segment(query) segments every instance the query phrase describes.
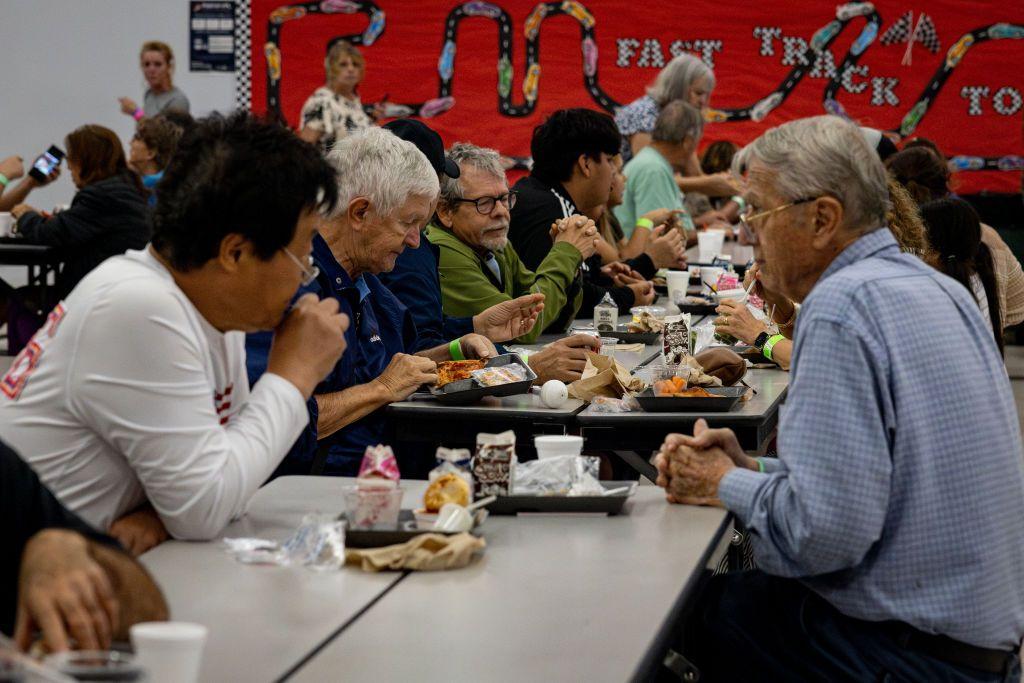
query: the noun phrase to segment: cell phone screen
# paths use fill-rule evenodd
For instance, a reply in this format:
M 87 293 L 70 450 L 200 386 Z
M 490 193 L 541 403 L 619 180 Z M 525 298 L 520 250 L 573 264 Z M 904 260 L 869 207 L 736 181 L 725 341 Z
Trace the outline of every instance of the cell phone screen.
M 42 154 L 36 159 L 30 172 L 34 177 L 43 182 L 53 171 L 58 166 L 65 155 L 61 149 L 53 144 L 47 151 Z

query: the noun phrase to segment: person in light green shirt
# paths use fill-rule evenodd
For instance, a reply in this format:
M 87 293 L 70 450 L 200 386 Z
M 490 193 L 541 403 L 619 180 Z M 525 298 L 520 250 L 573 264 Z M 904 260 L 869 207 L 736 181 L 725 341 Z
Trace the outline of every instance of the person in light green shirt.
M 623 229 L 628 240 L 636 229 L 648 229 L 652 227 L 641 220 L 644 214 L 657 209 L 684 210 L 680 215 L 681 228 L 690 233 L 694 230 L 693 218 L 685 211 L 682 194 L 679 190 L 675 180 L 675 171 L 681 169 L 696 149 L 703 131 L 703 122 L 699 110 L 683 101 L 676 100 L 663 107 L 656 121 L 651 144 L 645 147 L 625 165 L 626 187 L 622 204 L 613 210 Z
M 511 208 L 515 202 L 515 194 L 510 191 L 497 152 L 460 142 L 450 149 L 447 156 L 460 165 L 459 179 L 444 178 L 437 208 L 437 223 L 427 228 L 427 238 L 439 248 L 439 269 L 444 313 L 450 316 L 468 317 L 500 302 L 530 293 L 545 294 L 544 308 L 533 330 L 516 341 L 531 344 L 545 330 L 563 332 L 574 318 L 582 299 L 577 273 L 584 259 L 594 254 L 597 232 L 592 221 L 582 216 L 571 216 L 553 227 L 554 245 L 535 273 L 526 268 L 507 239 Z

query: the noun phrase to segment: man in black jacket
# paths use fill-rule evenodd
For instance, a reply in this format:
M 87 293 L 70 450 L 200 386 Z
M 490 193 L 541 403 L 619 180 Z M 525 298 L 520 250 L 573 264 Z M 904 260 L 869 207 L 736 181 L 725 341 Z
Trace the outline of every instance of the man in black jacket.
M 608 201 L 614 169 L 613 159 L 619 150 L 621 138 L 613 120 L 607 115 L 588 109 L 558 110 L 534 130 L 531 145 L 533 164 L 531 174 L 516 183 L 517 202 L 512 210 L 509 237 L 522 261 L 529 269 L 536 270 L 548 253 L 553 243 L 550 233 L 554 221 L 575 214 L 585 214 Z M 589 317 L 594 307 L 608 292 L 622 312 L 635 305 L 651 303 L 654 296 L 653 287 L 649 281 L 622 276 L 639 264 L 601 268 L 601 256 L 595 255 L 583 262 L 580 276 L 569 291 L 570 300 L 575 294 L 575 288 L 582 287 L 585 294 L 579 310 L 581 317 Z M 548 329 L 564 329 L 568 321 L 558 319 Z

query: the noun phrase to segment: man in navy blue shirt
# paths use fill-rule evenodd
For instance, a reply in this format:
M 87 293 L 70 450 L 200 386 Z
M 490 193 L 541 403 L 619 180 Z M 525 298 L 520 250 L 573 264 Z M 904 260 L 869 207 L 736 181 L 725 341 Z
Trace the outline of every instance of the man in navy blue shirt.
M 339 173 L 339 202 L 333 215 L 321 225 L 321 234 L 313 240 L 313 257 L 318 273 L 299 293 L 314 292 L 322 298 L 333 297 L 352 322 L 345 334 L 349 351 L 319 386 L 308 403 L 310 422 L 284 461 L 277 474 L 320 472 L 338 475 L 355 475 L 366 447 L 380 443 L 384 430 L 384 405 L 405 399 L 422 385 L 436 382 L 436 362 L 452 359 L 489 357 L 497 354 L 494 345 L 482 335 L 468 334 L 427 350 L 418 348 L 416 327 L 410 311 L 379 281 L 376 274 L 390 271 L 404 249 L 419 246 L 420 231 L 432 215 L 439 188 L 437 174 L 415 146 L 382 129 L 370 129 L 341 141 L 327 158 Z M 264 372 L 271 339 L 262 333 L 247 338 L 247 364 L 251 382 Z M 515 324 L 533 326 L 530 317 Z M 318 441 L 324 456 L 317 459 Z

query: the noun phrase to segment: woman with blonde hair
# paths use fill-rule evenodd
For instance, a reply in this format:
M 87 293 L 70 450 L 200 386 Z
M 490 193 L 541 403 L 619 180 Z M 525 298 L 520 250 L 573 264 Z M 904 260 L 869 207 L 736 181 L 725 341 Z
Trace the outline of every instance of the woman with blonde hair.
M 173 85 L 172 77 L 175 63 L 173 50 L 166 43 L 158 41 L 147 41 L 142 46 L 140 53 L 140 66 L 148 87 L 145 93 L 142 107 L 129 97 L 119 98 L 122 113 L 131 116 L 137 121 L 145 117 L 151 117 L 169 111 L 178 111 L 188 113 L 190 109 L 189 101 L 183 91 Z
M 314 144 L 319 144 L 325 153 L 329 152 L 337 141 L 352 133 L 373 126 L 375 119 L 383 115 L 384 102 L 376 104 L 372 118 L 365 110 L 357 92 L 358 87 L 365 75 L 365 60 L 357 48 L 349 42 L 339 40 L 331 45 L 325 59 L 326 84 L 316 89 L 302 107 L 299 135 L 302 139 Z

